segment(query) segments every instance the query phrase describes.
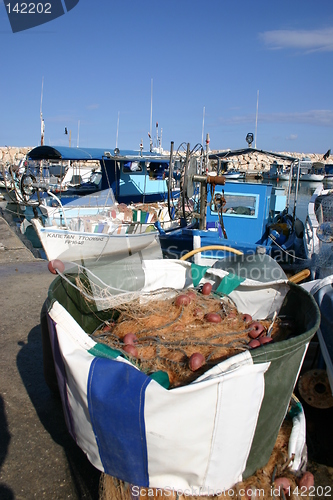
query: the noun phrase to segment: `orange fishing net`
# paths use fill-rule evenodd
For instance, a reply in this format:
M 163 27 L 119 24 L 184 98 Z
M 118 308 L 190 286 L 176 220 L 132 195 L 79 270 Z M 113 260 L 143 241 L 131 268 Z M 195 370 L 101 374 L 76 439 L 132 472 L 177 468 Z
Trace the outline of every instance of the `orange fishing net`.
M 172 298 L 162 300 L 158 299 L 148 301 L 143 304 L 137 299 L 118 307 L 109 321 L 102 325 L 94 332 L 93 337 L 96 341 L 103 342 L 125 355 L 139 368 L 148 374 L 161 370 L 168 374 L 170 387 L 174 387 L 187 384 L 218 363 L 236 354 L 271 341 L 276 341 L 286 337 L 291 332 L 290 326 L 278 318 L 273 324 L 271 320 L 253 321 L 250 315 L 239 313 L 233 303 L 227 298 L 223 298 L 211 293 L 211 285 L 207 282 L 200 291 L 194 290 L 180 292 Z

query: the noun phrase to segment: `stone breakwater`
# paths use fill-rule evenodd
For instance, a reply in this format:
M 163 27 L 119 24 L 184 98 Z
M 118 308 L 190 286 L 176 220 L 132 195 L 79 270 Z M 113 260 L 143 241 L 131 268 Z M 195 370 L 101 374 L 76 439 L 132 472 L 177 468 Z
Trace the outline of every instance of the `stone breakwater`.
M 0 147 L 0 165 L 6 166 L 9 165 L 18 165 L 21 159 L 23 159 L 31 149 L 34 149 L 31 147 Z
M 231 165 L 236 169 L 250 173 L 256 173 L 270 170 L 269 169 L 270 165 L 274 160 L 273 156 L 268 156 L 258 152 L 255 152 L 251 154 L 240 155 L 230 160 Z M 19 163 L 33 147 L 0 147 L 0 166 L 18 165 Z M 310 154 L 283 152 L 279 152 L 279 154 L 283 154 L 289 156 L 300 159 L 306 156 L 310 158 L 312 162 L 324 162 L 322 154 Z M 280 163 L 288 164 L 289 162 L 280 161 L 277 157 L 277 161 Z M 332 163 L 332 159 L 329 159 L 328 163 Z M 212 152 L 217 152 L 216 150 Z
M 229 167 L 235 168 L 237 170 L 244 171 L 249 174 L 253 173 L 254 174 L 261 172 L 268 171 L 272 162 L 275 160 L 279 163 L 283 164 L 287 166 L 290 165 L 290 161 L 284 160 L 268 155 L 263 154 L 259 152 L 252 152 L 254 153 L 241 155 L 228 159 Z M 307 157 L 313 162 L 331 163 L 333 161 L 330 159 L 325 161 L 322 154 L 308 154 L 293 152 L 275 152 L 279 154 L 295 158 L 296 159 L 301 159 Z M 219 151 L 214 151 L 215 153 Z

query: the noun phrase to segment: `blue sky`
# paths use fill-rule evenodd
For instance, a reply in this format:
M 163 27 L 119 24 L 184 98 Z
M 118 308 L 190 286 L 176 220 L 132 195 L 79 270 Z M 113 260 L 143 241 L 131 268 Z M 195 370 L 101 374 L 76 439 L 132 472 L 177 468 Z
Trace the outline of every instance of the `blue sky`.
M 246 146 L 245 137 L 248 132 L 255 134 L 257 96 L 259 91 L 256 147 L 269 150 L 324 154 L 333 144 L 333 0 L 252 0 L 141 0 L 80 0 L 77 6 L 65 15 L 39 27 L 13 34 L 6 13 L 4 2 L 0 0 L 0 52 L 1 68 L 0 91 L 1 99 L 0 146 L 37 146 L 40 141 L 40 109 L 42 82 L 43 86 L 42 112 L 45 123 L 45 145 L 68 145 L 69 137 L 64 134 L 65 127 L 71 130 L 72 147 L 116 147 L 118 115 L 118 147 L 125 149 L 138 149 L 141 139 L 148 150 L 151 118 L 151 87 L 153 136 L 158 122 L 164 148 L 169 150 L 171 140 L 177 146 L 184 141 L 194 145 L 201 142 L 204 120 L 204 135 L 209 131 L 211 149 L 240 148 Z

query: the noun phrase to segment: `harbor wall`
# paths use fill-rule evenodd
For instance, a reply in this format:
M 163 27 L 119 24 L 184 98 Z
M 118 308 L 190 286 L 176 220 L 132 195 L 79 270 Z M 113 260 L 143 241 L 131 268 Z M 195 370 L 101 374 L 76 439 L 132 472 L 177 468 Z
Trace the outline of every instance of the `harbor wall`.
M 273 161 L 272 157 L 267 156 L 258 152 L 256 152 L 250 155 L 246 154 L 233 158 L 231 163 L 235 169 L 251 173 L 261 172 L 269 170 L 270 163 Z M 0 166 L 13 165 L 18 165 L 21 159 L 25 157 L 26 155 L 33 147 L 0 147 Z M 300 159 L 306 156 L 310 158 L 312 162 L 324 162 L 322 154 L 306 154 L 294 152 L 278 152 L 281 154 L 291 156 Z M 333 159 L 329 158 L 328 163 L 332 163 Z M 288 164 L 289 163 L 288 162 L 280 162 Z M 215 150 L 211 152 L 219 152 Z

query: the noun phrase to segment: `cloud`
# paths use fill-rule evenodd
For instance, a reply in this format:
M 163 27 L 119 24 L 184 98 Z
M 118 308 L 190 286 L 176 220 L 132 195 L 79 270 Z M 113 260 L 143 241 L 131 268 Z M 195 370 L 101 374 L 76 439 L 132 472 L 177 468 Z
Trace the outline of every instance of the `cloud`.
M 285 140 L 292 141 L 297 140 L 298 136 L 297 134 L 291 134 L 285 138 L 287 139 Z
M 100 104 L 94 103 L 93 104 L 87 105 L 86 108 L 88 110 L 94 110 L 99 108 L 100 106 Z
M 59 115 L 51 116 L 47 117 L 46 121 L 52 123 L 64 123 L 65 125 L 71 123 L 72 123 L 77 121 L 75 117 L 73 115 L 65 114 L 63 115 Z
M 311 110 L 303 112 L 277 113 L 261 114 L 258 115 L 258 122 L 263 123 L 281 123 L 304 124 L 309 124 L 317 126 L 333 127 L 333 110 Z M 255 114 L 250 114 L 248 115 L 243 115 L 226 118 L 220 117 L 218 120 L 218 124 L 235 125 L 250 123 L 254 123 L 255 119 Z
M 259 37 L 267 47 L 277 50 L 286 49 L 297 49 L 307 52 L 305 53 L 320 52 L 328 52 L 333 51 L 333 28 L 323 28 L 325 29 L 313 30 L 276 30 L 259 33 Z

